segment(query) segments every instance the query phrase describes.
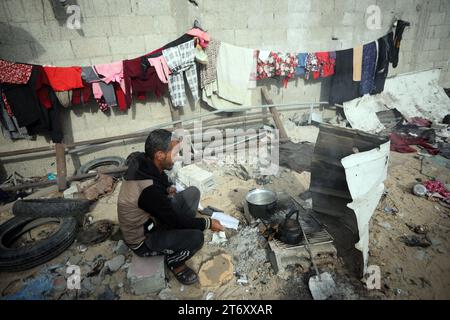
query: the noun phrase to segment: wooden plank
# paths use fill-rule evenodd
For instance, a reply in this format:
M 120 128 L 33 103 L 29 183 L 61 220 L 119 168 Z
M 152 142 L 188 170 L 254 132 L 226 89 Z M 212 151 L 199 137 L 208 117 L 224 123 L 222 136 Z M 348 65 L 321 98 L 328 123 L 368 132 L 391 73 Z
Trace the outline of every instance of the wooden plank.
M 288 139 L 288 136 L 283 124 L 280 118 L 277 110 L 276 107 L 269 107 L 269 109 L 271 113 L 274 120 L 276 126 L 279 131 L 280 135 L 280 140 L 284 140 Z M 262 88 L 261 92 L 264 99 L 266 100 L 267 104 L 272 105 L 274 104 L 272 99 L 270 97 L 268 92 L 266 88 Z
M 57 173 L 57 183 L 59 191 L 63 191 L 67 189 L 67 171 L 66 164 L 65 149 L 65 145 L 61 143 L 57 143 L 55 146 L 56 159 Z

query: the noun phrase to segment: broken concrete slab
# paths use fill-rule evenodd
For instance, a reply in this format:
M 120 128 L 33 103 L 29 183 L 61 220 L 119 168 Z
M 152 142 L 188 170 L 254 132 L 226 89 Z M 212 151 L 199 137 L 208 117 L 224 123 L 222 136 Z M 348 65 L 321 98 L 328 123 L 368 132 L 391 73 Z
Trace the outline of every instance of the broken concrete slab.
M 130 282 L 131 292 L 136 295 L 153 294 L 160 292 L 162 289 L 166 288 L 164 256 L 144 257 L 140 257 L 134 254 L 133 253 L 132 261 L 127 273 L 127 277 Z
M 230 281 L 234 277 L 233 273 L 234 269 L 231 256 L 227 254 L 220 254 L 205 262 L 201 267 L 199 273 L 199 280 L 202 287 L 217 287 L 222 285 Z

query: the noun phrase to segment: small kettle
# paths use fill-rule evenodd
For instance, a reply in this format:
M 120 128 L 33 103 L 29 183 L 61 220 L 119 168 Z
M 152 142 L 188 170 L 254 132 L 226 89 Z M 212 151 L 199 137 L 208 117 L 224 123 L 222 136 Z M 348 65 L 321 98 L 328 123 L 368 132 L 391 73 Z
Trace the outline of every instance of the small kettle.
M 293 208 L 286 216 L 283 224 L 282 224 L 281 228 L 278 232 L 279 236 L 277 237 L 284 243 L 292 245 L 296 245 L 300 243 L 303 239 L 303 233 L 301 225 L 299 221 L 299 210 Z M 296 219 L 290 219 L 293 214 L 296 214 Z

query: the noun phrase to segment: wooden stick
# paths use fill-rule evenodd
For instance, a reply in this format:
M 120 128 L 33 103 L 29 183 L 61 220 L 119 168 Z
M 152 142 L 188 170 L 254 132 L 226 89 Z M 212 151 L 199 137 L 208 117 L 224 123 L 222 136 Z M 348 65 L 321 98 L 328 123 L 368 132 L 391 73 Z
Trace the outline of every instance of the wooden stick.
M 288 139 L 288 136 L 285 129 L 283 124 L 280 118 L 277 110 L 276 107 L 269 107 L 269 109 L 271 113 L 274 120 L 276 126 L 279 131 L 280 135 L 280 139 L 285 140 L 283 139 Z M 274 104 L 272 99 L 271 99 L 269 94 L 266 88 L 262 88 L 261 92 L 264 99 L 266 100 L 269 105 L 273 105 Z
M 55 146 L 56 161 L 57 171 L 57 182 L 59 191 L 63 191 L 68 188 L 67 187 L 67 170 L 66 165 L 65 148 L 64 144 L 58 142 Z

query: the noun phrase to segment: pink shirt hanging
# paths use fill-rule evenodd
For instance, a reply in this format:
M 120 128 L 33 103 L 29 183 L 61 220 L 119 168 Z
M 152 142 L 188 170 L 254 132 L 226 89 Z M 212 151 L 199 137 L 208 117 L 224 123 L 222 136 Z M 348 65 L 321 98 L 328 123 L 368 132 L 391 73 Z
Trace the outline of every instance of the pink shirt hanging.
M 160 80 L 164 83 L 168 83 L 169 76 L 171 72 L 163 55 L 160 56 L 155 58 L 149 58 L 150 65 L 154 67 Z
M 186 34 L 190 35 L 199 39 L 199 43 L 202 48 L 206 48 L 211 40 L 210 36 L 204 31 L 201 30 L 196 28 L 193 28 L 186 33 Z
M 119 83 L 121 88 L 124 93 L 126 92 L 125 88 L 125 84 L 123 66 L 123 61 L 113 62 L 115 63 L 106 64 L 94 65 L 94 69 L 97 73 L 102 81 L 103 81 L 107 84 L 114 82 Z M 93 89 L 95 94 L 98 88 Z

